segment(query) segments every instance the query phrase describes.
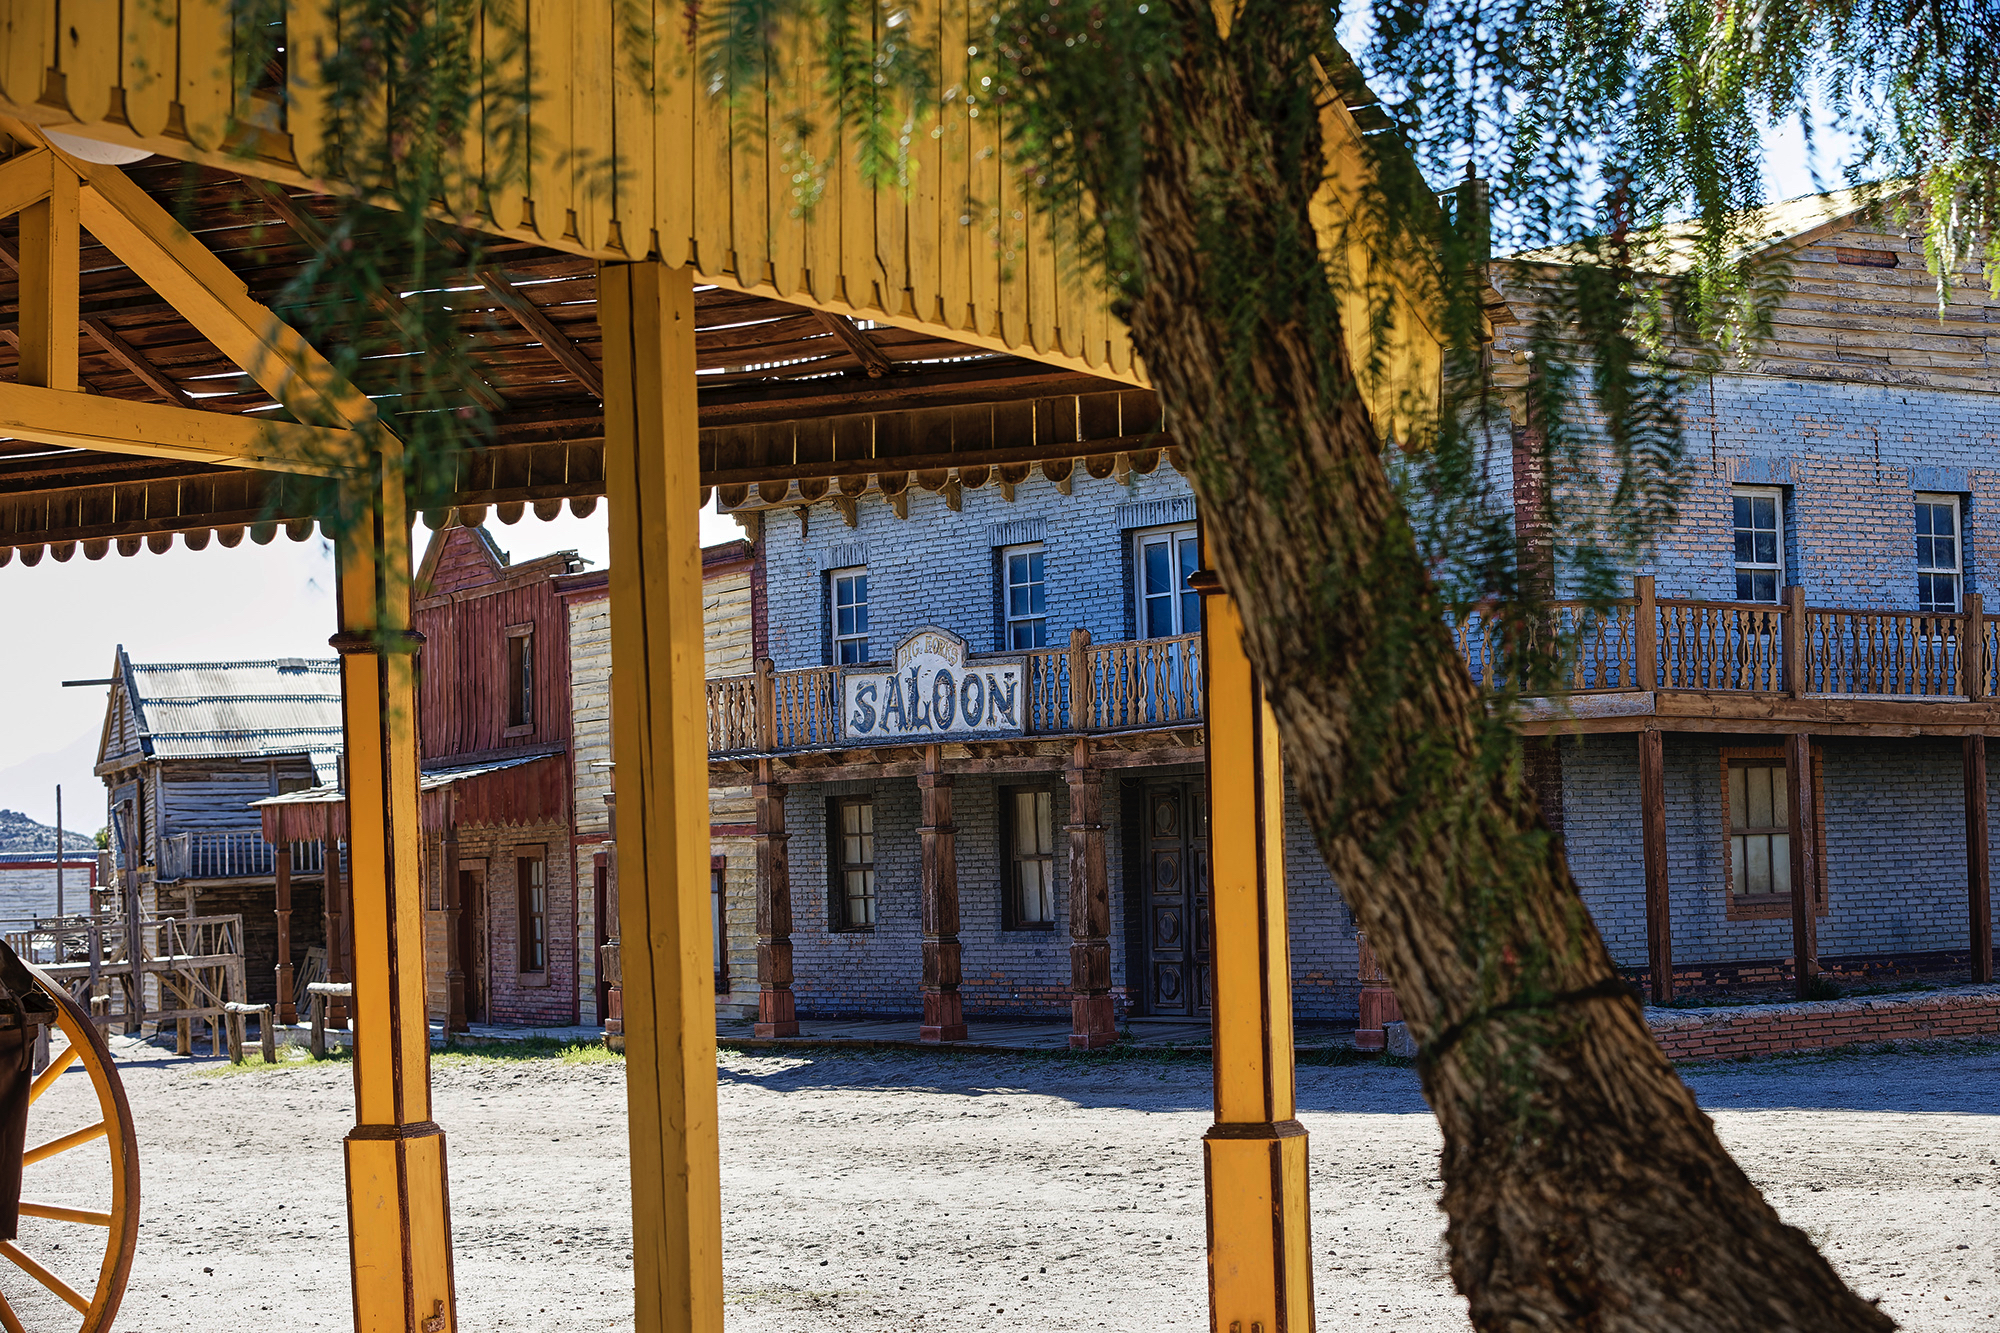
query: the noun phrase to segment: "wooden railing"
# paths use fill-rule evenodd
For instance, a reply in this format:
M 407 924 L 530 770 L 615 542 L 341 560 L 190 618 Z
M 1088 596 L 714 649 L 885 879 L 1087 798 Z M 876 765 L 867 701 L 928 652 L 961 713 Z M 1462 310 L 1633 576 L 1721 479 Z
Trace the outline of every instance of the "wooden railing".
M 1561 692 L 1675 691 L 1914 698 L 1984 699 L 2000 694 L 2000 625 L 1985 619 L 1980 596 L 1967 593 L 1961 614 L 1807 607 L 1801 588 L 1790 588 L 1779 605 L 1655 597 L 1650 576 L 1635 580 L 1635 596 L 1597 606 L 1576 601 L 1552 604 L 1546 626 L 1508 626 L 1490 609 L 1476 607 L 1451 623 L 1451 632 L 1476 684 L 1504 688 L 1541 633 L 1558 633 L 1568 655 L 1555 664 Z
M 274 848 L 257 829 L 241 830 L 205 830 L 166 835 L 161 838 L 157 878 L 162 882 L 174 882 L 184 879 L 214 879 L 257 878 L 275 875 Z M 292 874 L 318 874 L 322 868 L 321 844 L 317 841 L 292 843 Z
M 1023 730 L 1029 734 L 1128 731 L 1196 724 L 1202 713 L 1202 660 L 1199 634 L 1141 641 L 1092 644 L 1087 631 L 1076 630 L 1067 647 L 1034 649 L 1015 655 L 1025 660 Z M 842 744 L 839 670 L 831 666 L 779 671 L 769 659 L 760 659 L 755 673 L 706 681 L 711 754 L 771 753 L 833 747 Z

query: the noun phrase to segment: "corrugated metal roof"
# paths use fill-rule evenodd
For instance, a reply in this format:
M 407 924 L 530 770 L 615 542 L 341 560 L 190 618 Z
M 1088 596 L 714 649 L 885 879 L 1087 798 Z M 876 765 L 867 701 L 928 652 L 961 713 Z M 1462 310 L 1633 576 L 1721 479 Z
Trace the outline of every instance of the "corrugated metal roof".
M 210 663 L 130 664 L 130 678 L 148 747 L 155 756 L 179 758 L 228 757 L 323 753 L 339 747 L 342 731 L 339 660 L 294 658 Z

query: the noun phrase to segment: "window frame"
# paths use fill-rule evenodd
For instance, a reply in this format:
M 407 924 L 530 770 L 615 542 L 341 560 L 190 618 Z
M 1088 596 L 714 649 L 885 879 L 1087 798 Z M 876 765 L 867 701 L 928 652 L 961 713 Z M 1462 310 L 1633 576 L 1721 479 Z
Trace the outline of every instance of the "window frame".
M 1002 786 L 998 790 L 1000 803 L 1002 897 L 1002 928 L 1008 931 L 1053 931 L 1057 923 L 1057 826 L 1054 820 L 1055 791 L 1051 786 Z M 1021 856 L 1017 842 L 1018 824 L 1016 798 L 1025 795 L 1046 797 L 1049 804 L 1049 850 L 1026 858 Z M 1047 862 L 1049 917 L 1043 921 L 1023 920 L 1021 866 L 1028 859 Z
M 860 664 L 873 660 L 868 650 L 870 628 L 867 622 L 870 603 L 868 566 L 864 564 L 828 569 L 826 586 L 829 664 L 835 666 Z M 848 604 L 860 609 L 860 631 L 843 635 L 840 630 L 840 610 L 839 589 L 842 580 L 859 578 L 863 584 L 859 601 Z M 843 644 L 858 644 L 859 656 L 850 658 L 843 656 Z
M 1912 496 L 1913 508 L 1913 560 L 1917 577 L 1917 609 L 1920 614 L 1955 615 L 1963 611 L 1965 588 L 1965 532 L 1963 499 L 1959 494 L 1944 492 L 1914 492 Z M 1915 530 L 1914 508 L 1925 506 L 1948 506 L 1952 512 L 1954 529 L 1953 536 L 1954 566 L 1948 569 L 1924 565 L 1919 554 L 1926 535 Z M 1934 578 L 1941 575 L 1950 576 L 1954 603 L 1949 608 L 1925 607 L 1923 594 L 1924 580 L 1927 575 Z
M 1740 895 L 1735 892 L 1731 840 L 1734 834 L 1730 805 L 1730 769 L 1733 761 L 1762 767 L 1772 761 L 1782 765 L 1785 756 L 1783 746 L 1759 746 L 1751 747 L 1721 747 L 1719 758 L 1720 833 L 1721 877 L 1727 921 L 1790 918 L 1791 904 L 1789 884 L 1784 892 L 1765 895 Z M 1811 832 L 1816 878 L 1814 887 L 1815 915 L 1824 917 L 1829 913 L 1828 872 L 1826 855 L 1824 778 L 1822 750 L 1816 742 L 1811 747 L 1811 779 L 1813 794 L 1813 827 Z M 1796 848 L 1800 831 L 1788 828 Z
M 710 863 L 711 918 L 714 971 L 714 990 L 717 995 L 729 994 L 731 988 L 729 977 L 729 939 L 727 913 L 727 858 L 721 855 L 712 855 Z
M 1140 640 L 1177 637 L 1200 632 L 1200 594 L 1182 585 L 1169 594 L 1173 611 L 1174 634 L 1158 635 L 1149 632 L 1146 550 L 1149 545 L 1164 542 L 1168 551 L 1171 571 L 1180 568 L 1183 546 L 1192 551 L 1192 572 L 1201 568 L 1198 524 L 1190 522 L 1156 526 L 1132 530 L 1129 535 L 1132 569 L 1131 591 L 1134 614 L 1134 638 Z M 1195 622 L 1191 627 L 1186 622 L 1190 605 L 1194 609 Z M 1179 580 L 1185 585 L 1185 575 Z
M 1785 589 L 1788 585 L 1788 567 L 1786 545 L 1787 498 L 1783 486 L 1736 485 L 1731 488 L 1732 577 L 1739 578 L 1747 571 L 1753 573 L 1768 572 L 1774 574 L 1774 594 L 1769 600 L 1735 595 L 1732 600 L 1758 605 L 1779 605 L 1783 603 Z M 1737 526 L 1735 520 L 1735 502 L 1740 498 L 1772 500 L 1775 508 L 1775 561 L 1771 563 L 1752 561 L 1747 563 L 1735 557 L 1736 535 L 1742 531 L 1759 532 L 1757 528 L 1744 529 Z
M 504 696 L 505 716 L 504 735 L 508 737 L 531 734 L 536 730 L 534 677 L 535 663 L 535 626 L 531 623 L 508 626 L 505 631 L 503 672 L 506 683 Z
M 1036 541 L 997 548 L 1001 632 L 998 651 L 1025 651 L 1049 646 L 1047 636 L 1048 613 L 1047 608 L 1046 546 L 1044 542 Z M 1018 615 L 1014 612 L 1013 595 L 1016 585 L 1012 576 L 1012 560 L 1016 557 L 1042 557 L 1041 566 L 1031 584 L 1042 595 L 1041 611 Z M 1014 631 L 1017 625 L 1032 626 L 1028 643 L 1016 643 Z
M 873 793 L 828 797 L 828 884 L 827 905 L 829 930 L 836 933 L 867 933 L 873 931 L 879 919 L 879 891 L 876 854 L 876 801 Z M 868 827 L 862 834 L 868 841 L 869 860 L 849 862 L 846 857 L 844 812 L 847 808 L 863 806 L 869 810 Z M 867 877 L 865 899 L 868 905 L 868 920 L 858 922 L 853 920 L 846 880 L 849 870 L 861 870 Z
M 547 984 L 550 968 L 552 938 L 549 927 L 548 859 L 545 846 L 517 845 L 513 850 L 515 872 L 516 928 L 515 952 L 516 972 L 525 985 Z M 532 939 L 540 948 L 539 966 L 531 965 L 530 943 Z M 529 871 L 529 867 L 539 867 L 539 883 Z

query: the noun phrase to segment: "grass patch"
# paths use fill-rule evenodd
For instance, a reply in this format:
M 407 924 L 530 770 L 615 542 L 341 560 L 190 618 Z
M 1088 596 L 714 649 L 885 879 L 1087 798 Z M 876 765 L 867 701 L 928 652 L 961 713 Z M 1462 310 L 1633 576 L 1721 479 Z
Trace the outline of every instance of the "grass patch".
M 538 1037 L 505 1041 L 469 1041 L 455 1037 L 432 1053 L 432 1065 L 463 1065 L 550 1060 L 573 1065 L 624 1064 L 624 1053 L 611 1050 L 600 1042 L 584 1043 L 546 1037 Z
M 328 1063 L 348 1063 L 352 1057 L 344 1048 L 329 1048 L 326 1056 L 315 1058 L 307 1047 L 287 1044 L 277 1047 L 275 1061 L 267 1065 L 259 1050 L 246 1048 L 242 1064 L 233 1064 L 224 1060 L 192 1070 L 194 1077 L 216 1079 L 302 1068 Z

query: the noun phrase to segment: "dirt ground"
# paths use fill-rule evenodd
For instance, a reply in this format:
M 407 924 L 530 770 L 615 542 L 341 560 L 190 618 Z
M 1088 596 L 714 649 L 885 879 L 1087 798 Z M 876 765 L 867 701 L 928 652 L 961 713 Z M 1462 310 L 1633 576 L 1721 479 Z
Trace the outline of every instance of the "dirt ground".
M 1206 1321 L 1199 1137 L 1209 1122 L 1206 1065 L 933 1055 L 806 1053 L 723 1056 L 721 1075 L 726 1289 L 732 1330 L 1200 1329 Z M 1846 1279 L 1915 1331 L 2000 1329 L 2000 1046 L 1949 1051 L 1770 1060 L 1687 1072 L 1727 1144 L 1785 1217 L 1817 1238 Z M 140 1134 L 145 1214 L 121 1330 L 336 1330 L 350 1325 L 340 1138 L 350 1123 L 350 1069 L 339 1062 L 241 1070 L 120 1044 Z M 448 1130 L 461 1326 L 467 1329 L 599 1330 L 631 1327 L 622 1064 L 446 1056 L 436 1068 L 437 1118 Z M 1322 1327 L 1402 1333 L 1465 1328 L 1464 1307 L 1445 1277 L 1435 1166 L 1439 1137 L 1409 1068 L 1367 1065 L 1300 1070 L 1301 1117 L 1310 1133 L 1318 1314 Z M 25 1248 L 71 1267 L 83 1259 L 73 1226 L 24 1222 Z M 82 1123 L 88 1089 L 73 1071 L 35 1109 L 41 1124 Z M 70 1154 L 29 1169 L 28 1197 L 73 1191 L 86 1173 Z M 31 1329 L 59 1326 L 11 1268 L 0 1281 Z

